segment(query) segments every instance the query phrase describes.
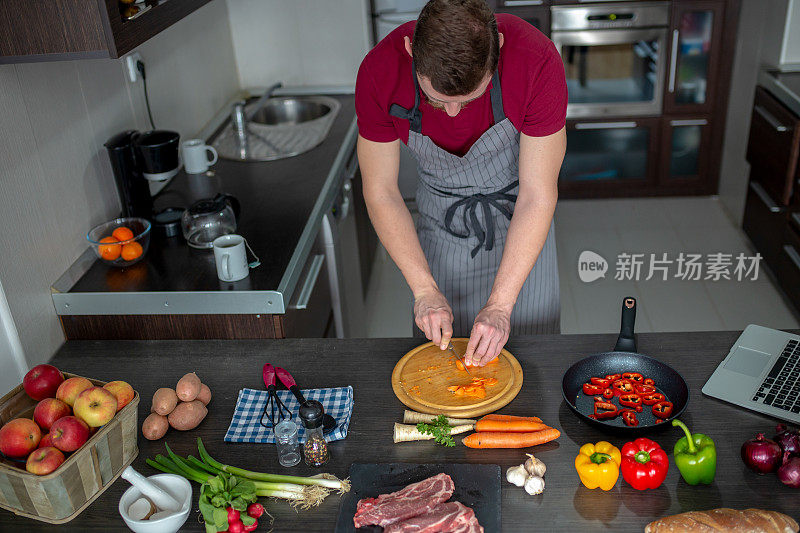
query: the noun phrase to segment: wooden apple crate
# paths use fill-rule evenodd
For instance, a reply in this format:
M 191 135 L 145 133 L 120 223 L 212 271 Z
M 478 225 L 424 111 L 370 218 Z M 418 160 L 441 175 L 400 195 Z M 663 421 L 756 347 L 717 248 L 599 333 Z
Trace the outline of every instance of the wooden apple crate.
M 65 523 L 73 519 L 88 506 L 118 478 L 124 468 L 130 465 L 138 453 L 137 442 L 139 394 L 135 393 L 132 401 L 116 414 L 112 420 L 103 426 L 80 448 L 69 455 L 60 467 L 48 475 L 38 476 L 25 471 L 25 462 L 14 462 L 5 458 L 0 458 L 0 507 L 19 515 L 53 524 Z M 14 418 L 32 418 L 36 401 L 27 396 L 21 384 L 0 400 L 0 426 Z M 95 386 L 104 386 L 105 382 L 89 379 Z M 76 375 L 64 372 L 65 379 Z

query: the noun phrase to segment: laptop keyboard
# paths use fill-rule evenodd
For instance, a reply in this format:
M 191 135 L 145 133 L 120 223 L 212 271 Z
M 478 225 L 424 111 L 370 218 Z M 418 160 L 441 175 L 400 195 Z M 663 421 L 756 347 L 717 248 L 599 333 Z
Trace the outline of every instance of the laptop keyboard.
M 752 400 L 780 409 L 795 413 L 800 413 L 800 345 L 797 340 L 790 340 L 757 391 Z

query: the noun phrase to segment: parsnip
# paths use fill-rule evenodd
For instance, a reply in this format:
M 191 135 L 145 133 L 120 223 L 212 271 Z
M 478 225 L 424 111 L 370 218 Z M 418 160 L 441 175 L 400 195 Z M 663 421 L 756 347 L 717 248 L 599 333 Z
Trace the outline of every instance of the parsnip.
M 429 414 L 421 413 L 409 410 L 404 410 L 403 423 L 407 424 L 430 423 L 438 416 Z M 477 420 L 471 419 L 463 419 L 447 417 L 447 421 L 452 427 L 466 425 L 474 426 Z
M 430 440 L 434 439 L 434 435 L 420 433 L 417 429 L 415 425 L 406 425 L 395 422 L 393 439 L 394 443 L 426 440 Z M 469 425 L 457 425 L 452 427 L 449 434 L 454 435 L 464 433 L 472 430 L 474 426 L 467 424 Z

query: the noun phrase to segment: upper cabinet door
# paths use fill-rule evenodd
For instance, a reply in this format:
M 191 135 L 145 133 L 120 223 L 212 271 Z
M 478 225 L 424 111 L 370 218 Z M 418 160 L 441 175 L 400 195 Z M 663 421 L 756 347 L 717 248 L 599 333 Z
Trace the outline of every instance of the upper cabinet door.
M 718 83 L 723 21 L 725 4 L 724 0 L 701 0 L 692 2 L 673 2 L 670 33 L 669 65 L 666 82 L 664 105 L 665 113 L 704 113 L 713 111 L 713 99 Z

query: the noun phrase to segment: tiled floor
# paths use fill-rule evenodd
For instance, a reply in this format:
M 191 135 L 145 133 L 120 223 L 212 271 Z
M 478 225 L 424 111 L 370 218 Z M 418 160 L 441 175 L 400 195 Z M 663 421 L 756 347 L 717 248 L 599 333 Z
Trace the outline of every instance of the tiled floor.
M 586 200 L 559 201 L 556 215 L 556 232 L 558 248 L 562 306 L 561 327 L 563 333 L 605 333 L 618 331 L 621 299 L 630 294 L 638 299 L 637 331 L 674 331 L 739 330 L 751 323 L 782 329 L 800 327 L 799 323 L 766 273 L 760 269 L 756 280 L 684 280 L 674 277 L 677 271 L 675 260 L 681 252 L 705 255 L 717 253 L 732 254 L 733 262 L 740 252 L 746 257 L 756 255 L 742 231 L 732 224 L 715 197 L 685 198 Z M 402 337 L 411 335 L 412 297 L 400 272 L 382 248 L 378 255 L 367 301 L 368 333 L 369 337 Z M 609 264 L 604 278 L 585 283 L 578 276 L 578 257 L 585 249 L 600 254 Z M 645 254 L 640 279 L 623 281 L 615 279 L 618 254 Z M 671 261 L 666 282 L 658 275 L 646 281 L 650 253 L 660 258 L 664 252 Z

